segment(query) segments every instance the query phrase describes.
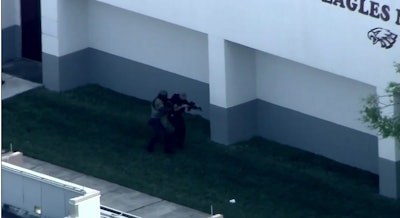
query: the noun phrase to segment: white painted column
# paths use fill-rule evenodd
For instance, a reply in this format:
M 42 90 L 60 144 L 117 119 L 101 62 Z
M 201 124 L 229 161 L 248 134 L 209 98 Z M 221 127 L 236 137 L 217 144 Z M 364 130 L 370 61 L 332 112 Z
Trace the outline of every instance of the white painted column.
M 209 66 L 210 104 L 211 139 L 219 143 L 225 144 L 229 144 L 248 139 L 257 134 L 256 113 L 256 104 L 254 100 L 256 99 L 256 78 L 255 53 L 253 49 L 227 41 L 221 38 L 214 36 L 209 36 Z
M 42 39 L 42 52 L 44 52 L 55 56 L 59 56 L 59 38 L 58 40 L 59 34 L 59 25 L 58 8 L 59 0 L 41 0 L 41 5 Z
M 393 138 L 388 138 L 382 139 L 383 138 L 379 139 L 379 157 L 381 158 L 395 162 L 400 160 L 400 155 L 399 142 Z
M 1 27 L 2 29 L 16 25 L 20 26 L 21 24 L 20 4 L 20 0 L 2 0 L 1 3 L 1 18 L 2 16 L 1 23 Z
M 209 66 L 209 72 L 210 106 L 210 120 L 211 138 L 212 140 L 223 144 L 227 144 L 228 138 L 228 125 L 227 127 L 228 120 L 226 112 L 227 104 L 227 85 L 226 83 L 227 79 L 225 61 L 225 39 L 214 36 L 209 35 L 208 38 Z
M 380 139 L 378 144 L 379 164 L 379 191 L 381 195 L 392 198 L 398 199 L 400 195 L 400 144 L 398 140 L 394 138 L 390 137 L 391 138 Z M 400 107 L 396 104 L 400 103 L 400 98 L 398 97 L 393 99 L 396 106 L 388 108 L 387 113 L 390 114 L 393 110 L 393 116 L 400 116 Z
M 225 40 L 221 38 L 214 36 L 209 35 L 208 39 L 209 61 L 209 70 L 210 76 L 209 74 L 210 97 L 210 103 L 223 108 L 227 108 L 227 86 L 226 82 L 227 78 L 226 74 L 225 57 Z
M 400 195 L 400 188 L 399 184 L 400 180 L 399 175 L 400 177 L 399 171 L 400 167 L 399 166 L 400 154 L 399 145 L 398 141 L 392 138 L 385 139 L 380 139 L 379 142 L 379 191 L 381 195 L 392 198 L 398 199 Z
M 42 37 L 42 75 L 43 83 L 47 89 L 56 91 L 60 90 L 59 62 L 58 58 L 60 54 L 59 31 L 59 0 L 41 0 L 41 15 Z
M 62 57 L 84 49 L 88 47 L 88 0 L 42 0 L 41 4 L 42 32 L 42 55 L 43 83 L 47 89 L 58 91 L 65 90 L 87 83 L 87 72 L 84 67 L 86 59 L 77 56 L 72 62 L 70 58 L 68 63 Z
M 42 0 L 41 4 L 42 32 L 42 51 L 48 54 L 58 57 L 78 51 L 88 47 L 88 24 L 87 26 L 88 18 L 88 0 Z
M 1 59 L 2 63 L 21 57 L 21 48 L 22 44 L 21 42 L 22 38 L 21 31 L 21 21 L 20 4 L 20 0 L 1 0 L 1 21 L 2 35 L 1 40 L 2 38 L 2 52 Z

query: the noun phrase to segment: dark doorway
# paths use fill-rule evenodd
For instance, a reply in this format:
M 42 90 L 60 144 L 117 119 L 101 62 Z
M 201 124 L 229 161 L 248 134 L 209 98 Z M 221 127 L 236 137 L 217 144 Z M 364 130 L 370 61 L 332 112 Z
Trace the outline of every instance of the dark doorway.
M 41 62 L 42 61 L 41 36 L 41 17 L 40 0 L 21 0 L 21 29 L 22 35 L 21 39 L 22 45 L 22 57 L 30 59 Z

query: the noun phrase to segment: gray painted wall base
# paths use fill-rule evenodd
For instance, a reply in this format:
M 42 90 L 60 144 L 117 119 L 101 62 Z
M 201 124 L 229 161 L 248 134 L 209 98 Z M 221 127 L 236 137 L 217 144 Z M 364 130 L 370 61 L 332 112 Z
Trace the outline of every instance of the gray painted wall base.
M 160 69 L 94 49 L 89 48 L 61 57 L 56 57 L 43 52 L 43 77 L 44 85 L 51 90 L 62 91 L 90 83 L 94 83 L 121 93 L 147 100 L 152 100 L 161 88 L 171 93 L 184 91 L 188 93 L 189 99 L 196 101 L 205 110 L 199 114 L 206 118 L 210 118 L 212 140 L 224 144 L 229 144 L 248 139 L 254 136 L 258 136 L 302 149 L 330 158 L 339 162 L 378 174 L 378 158 L 377 137 L 285 108 L 260 100 L 255 100 L 227 109 L 209 104 L 209 88 L 208 84 L 191 79 Z
M 369 171 L 373 173 L 378 173 L 378 137 L 324 120 L 282 107 L 264 101 L 260 101 L 258 107 L 258 134 L 268 139 L 292 146 L 324 156 L 342 163 Z
M 160 69 L 91 48 L 89 48 L 60 57 L 44 53 L 42 57 L 43 61 L 43 82 L 46 88 L 56 91 L 63 91 L 87 84 L 96 84 L 124 94 L 147 100 L 152 100 L 161 89 L 167 90 L 170 94 L 177 92 L 186 92 L 189 100 L 196 102 L 198 106 L 203 108 L 203 112 L 195 112 L 206 118 L 209 118 L 209 88 L 208 84 L 185 77 Z
M 61 91 L 60 82 L 59 62 L 59 58 L 57 57 L 43 52 L 42 55 L 42 78 L 44 86 L 48 89 L 54 91 Z
M 381 195 L 391 198 L 398 199 L 400 196 L 400 161 L 395 162 L 387 159 L 379 158 L 379 190 Z
M 2 29 L 2 63 L 9 61 L 14 59 L 21 58 L 21 27 L 17 25 L 16 25 Z
M 235 143 L 240 141 L 247 140 L 256 135 L 257 129 L 257 99 L 228 109 L 222 108 L 214 105 L 210 105 L 210 121 L 211 139 L 216 142 L 227 145 Z
M 90 54 L 88 48 L 77 52 L 60 57 L 58 57 L 46 53 L 42 53 L 43 84 L 49 89 L 55 91 L 63 91 L 75 88 L 79 86 L 85 85 L 90 82 Z
M 127 59 L 91 48 L 89 50 L 91 59 L 90 60 L 91 82 L 114 90 L 128 95 L 147 100 L 152 100 L 161 89 L 166 90 L 171 94 L 178 92 L 186 92 L 189 99 L 194 101 L 203 108 L 202 116 L 208 117 L 209 93 L 209 88 L 208 84 L 201 82 L 167 71 Z
M 256 100 L 240 105 L 226 109 L 214 105 L 210 106 L 211 130 L 211 139 L 219 143 L 226 144 L 231 144 L 257 135 L 264 138 L 324 156 L 342 163 L 362 169 L 374 173 L 378 173 L 378 141 L 377 137 L 349 128 L 288 109 L 260 100 Z

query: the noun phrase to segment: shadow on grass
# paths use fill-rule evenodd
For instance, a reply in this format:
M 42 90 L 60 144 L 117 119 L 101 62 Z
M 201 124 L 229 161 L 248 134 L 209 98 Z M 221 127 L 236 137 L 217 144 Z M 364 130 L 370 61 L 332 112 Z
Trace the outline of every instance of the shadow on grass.
M 187 148 L 171 156 L 165 155 L 159 146 L 154 154 L 147 154 L 144 148 L 152 133 L 147 123 L 149 112 L 149 102 L 124 95 L 94 85 L 90 85 L 70 91 L 58 93 L 39 88 L 3 101 L 2 114 L 3 118 L 2 127 L 3 133 L 2 144 L 4 148 L 11 143 L 26 155 L 106 180 L 177 203 L 206 212 L 213 206 L 214 212 L 223 214 L 227 217 L 367 217 L 399 217 L 400 205 L 398 201 L 381 197 L 378 193 L 378 177 L 373 174 L 340 164 L 313 154 L 256 137 L 250 140 L 229 146 L 220 145 L 210 141 L 209 122 L 199 116 L 190 115 L 186 116 L 188 128 Z M 228 203 L 231 198 L 237 199 L 235 204 Z

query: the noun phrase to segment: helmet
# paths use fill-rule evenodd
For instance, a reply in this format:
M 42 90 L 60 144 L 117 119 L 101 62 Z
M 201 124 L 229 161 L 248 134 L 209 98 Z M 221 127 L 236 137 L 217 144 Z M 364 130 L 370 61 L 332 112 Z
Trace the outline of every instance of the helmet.
M 169 97 L 168 96 L 168 92 L 164 90 L 162 90 L 158 93 L 158 97 L 165 98 Z

